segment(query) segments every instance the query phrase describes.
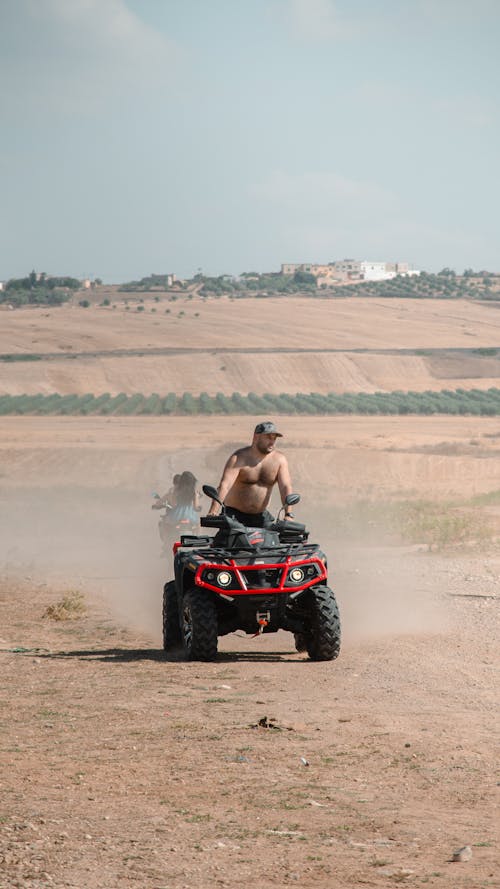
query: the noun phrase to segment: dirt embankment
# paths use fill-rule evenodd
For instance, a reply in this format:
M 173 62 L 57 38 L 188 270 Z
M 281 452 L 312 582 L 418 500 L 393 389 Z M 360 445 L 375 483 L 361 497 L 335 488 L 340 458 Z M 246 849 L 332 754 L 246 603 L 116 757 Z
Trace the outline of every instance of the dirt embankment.
M 497 418 L 449 417 L 303 417 L 280 417 L 280 426 L 284 432 L 283 447 L 290 461 L 295 485 L 309 503 L 333 504 L 353 497 L 386 498 L 400 497 L 462 499 L 500 489 L 500 422 Z M 142 491 L 147 500 L 151 491 L 169 485 L 173 473 L 190 467 L 202 482 L 218 483 L 223 465 L 231 450 L 248 442 L 256 418 L 234 417 L 89 418 L 75 417 L 3 417 L 0 432 L 0 482 L 3 487 L 43 487 L 83 484 L 103 489 L 123 488 Z
M 447 388 L 490 388 L 500 381 L 500 313 L 490 306 L 456 300 L 271 299 L 192 301 L 131 303 L 128 312 L 120 302 L 116 308 L 67 306 L 51 310 L 33 309 L 3 313 L 0 334 L 0 355 L 39 355 L 42 360 L 1 362 L 0 394 L 48 393 L 75 394 L 111 392 L 175 393 L 290 392 L 351 392 L 404 389 L 417 391 Z

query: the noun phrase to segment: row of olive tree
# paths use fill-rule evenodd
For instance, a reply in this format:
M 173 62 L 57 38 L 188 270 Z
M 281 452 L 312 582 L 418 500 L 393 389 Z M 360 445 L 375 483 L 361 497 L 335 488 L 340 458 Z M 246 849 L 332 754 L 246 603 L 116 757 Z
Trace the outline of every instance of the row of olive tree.
M 333 393 L 324 394 L 316 393 L 246 394 L 234 393 L 230 396 L 219 393 L 212 395 L 204 392 L 197 396 L 190 393 L 160 395 L 155 393 L 148 395 L 137 393 L 130 395 L 123 393 L 113 396 L 109 393 L 76 395 L 0 395 L 0 415 L 129 415 L 200 415 L 245 414 L 256 416 L 287 414 L 331 415 L 336 414 L 421 415 L 443 414 L 489 416 L 500 415 L 500 388 L 467 390 L 463 389 L 419 392 Z

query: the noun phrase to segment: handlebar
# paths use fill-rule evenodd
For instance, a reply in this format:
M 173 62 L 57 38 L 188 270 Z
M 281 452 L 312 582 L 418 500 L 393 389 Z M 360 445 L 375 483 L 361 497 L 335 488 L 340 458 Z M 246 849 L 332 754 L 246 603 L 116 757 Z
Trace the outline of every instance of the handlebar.
M 223 528 L 235 527 L 242 530 L 246 530 L 246 526 L 242 526 L 237 520 L 223 514 L 217 515 L 207 515 L 200 518 L 200 527 Z M 287 520 L 277 520 L 268 527 L 268 530 L 276 531 L 281 534 L 290 534 L 303 533 L 305 530 L 305 525 L 298 522 Z
M 223 515 L 209 515 L 200 517 L 200 526 L 205 527 L 209 527 L 222 528 L 227 526 L 227 518 Z

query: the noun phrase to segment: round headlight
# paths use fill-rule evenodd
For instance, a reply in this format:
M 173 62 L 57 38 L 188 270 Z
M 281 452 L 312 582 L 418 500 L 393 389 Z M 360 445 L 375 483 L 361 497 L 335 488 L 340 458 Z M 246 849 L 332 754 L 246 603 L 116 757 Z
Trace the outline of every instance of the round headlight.
M 230 573 L 226 571 L 220 571 L 217 576 L 217 583 L 221 586 L 226 587 L 231 583 L 232 577 Z
M 300 568 L 295 568 L 291 570 L 290 575 L 290 579 L 295 583 L 300 583 L 304 578 L 304 571 Z

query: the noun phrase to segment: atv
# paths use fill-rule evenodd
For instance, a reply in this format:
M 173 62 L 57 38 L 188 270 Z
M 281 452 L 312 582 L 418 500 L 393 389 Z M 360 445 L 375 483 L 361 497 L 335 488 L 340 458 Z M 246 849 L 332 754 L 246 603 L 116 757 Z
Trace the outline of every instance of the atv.
M 296 651 L 306 651 L 313 661 L 335 660 L 340 650 L 340 622 L 338 608 L 333 591 L 328 586 L 326 557 L 317 544 L 308 543 L 308 532 L 303 524 L 281 518 L 282 510 L 268 528 L 247 527 L 227 514 L 215 488 L 204 484 L 203 492 L 221 505 L 221 514 L 201 517 L 201 527 L 217 529 L 215 536 L 184 535 L 174 543 L 174 579 L 165 584 L 163 598 L 163 645 L 165 652 L 182 645 L 189 660 L 211 661 L 217 658 L 218 637 L 239 630 L 253 636 L 285 630 L 294 634 Z M 289 494 L 286 499 L 287 507 L 300 501 L 299 494 Z

